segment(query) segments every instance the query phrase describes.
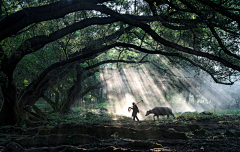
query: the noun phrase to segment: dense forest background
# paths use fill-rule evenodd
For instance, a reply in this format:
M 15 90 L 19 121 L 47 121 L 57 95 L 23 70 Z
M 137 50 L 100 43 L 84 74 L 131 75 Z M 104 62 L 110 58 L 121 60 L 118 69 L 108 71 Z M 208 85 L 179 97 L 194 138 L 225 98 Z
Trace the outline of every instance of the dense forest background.
M 63 0 L 59 1 L 51 0 L 35 0 L 31 1 L 25 0 L 15 1 L 1 0 L 0 33 L 0 70 L 1 102 L 0 125 L 13 125 L 23 120 L 29 121 L 38 120 L 45 116 L 44 112 L 53 112 L 68 113 L 73 108 L 94 109 L 107 108 L 110 112 L 126 115 L 126 110 L 132 102 L 145 101 L 139 105 L 142 111 L 161 105 L 175 106 L 175 112 L 183 111 L 227 109 L 239 108 L 240 99 L 239 78 L 240 65 L 239 46 L 239 25 L 240 21 L 239 10 L 239 1 L 210 0 L 173 0 L 169 1 L 161 0 L 135 0 L 131 1 L 119 0 L 112 1 L 104 0 Z

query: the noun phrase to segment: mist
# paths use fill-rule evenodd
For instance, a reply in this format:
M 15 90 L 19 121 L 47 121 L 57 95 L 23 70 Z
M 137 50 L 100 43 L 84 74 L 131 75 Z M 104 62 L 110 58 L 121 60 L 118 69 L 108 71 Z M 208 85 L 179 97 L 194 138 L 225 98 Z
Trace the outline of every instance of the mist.
M 196 111 L 199 112 L 213 110 L 217 111 L 220 110 L 224 110 L 236 107 L 237 97 L 237 92 L 239 92 L 240 94 L 239 83 L 237 83 L 231 86 L 219 84 L 216 84 L 208 75 L 203 72 L 199 74 L 192 70 L 184 71 L 180 71 L 173 67 L 169 68 L 174 75 L 178 77 L 177 83 L 182 84 L 182 86 L 173 85 L 174 80 L 169 80 L 167 76 L 159 76 L 159 73 L 155 72 L 157 70 L 152 70 L 150 66 L 146 65 L 142 65 L 137 68 L 130 67 L 126 68 L 122 67 L 122 71 L 112 70 L 103 72 L 102 76 L 102 80 L 107 79 L 103 77 L 112 77 L 110 81 L 106 81 L 107 85 L 106 91 L 108 98 L 107 108 L 112 110 L 111 112 L 117 114 L 131 117 L 131 112 L 128 111 L 128 107 L 131 107 L 133 102 L 138 103 L 137 105 L 140 111 L 138 115 L 140 120 L 147 119 L 153 119 L 150 116 L 146 117 L 145 116 L 146 111 L 158 106 L 167 106 L 172 107 L 174 113 L 180 113 Z M 234 92 L 236 95 L 235 99 L 233 96 Z M 187 95 L 189 99 L 187 104 Z M 142 100 L 144 102 L 138 102 Z

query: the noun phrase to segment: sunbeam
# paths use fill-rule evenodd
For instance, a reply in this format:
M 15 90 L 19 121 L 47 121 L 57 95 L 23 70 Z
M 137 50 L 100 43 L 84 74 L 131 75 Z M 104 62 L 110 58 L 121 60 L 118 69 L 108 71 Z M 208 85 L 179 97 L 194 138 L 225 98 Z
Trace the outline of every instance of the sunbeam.
M 136 68 L 132 67 L 122 67 L 122 72 L 115 69 L 105 70 L 101 76 L 102 81 L 106 81 L 108 102 L 107 107 L 112 112 L 118 115 L 121 115 L 131 117 L 131 112 L 128 111 L 128 107 L 131 107 L 133 102 L 137 103 L 142 100 L 144 100 L 137 105 L 140 112 L 138 116 L 140 120 L 145 120 L 150 118 L 145 116 L 145 112 L 155 107 L 163 106 L 167 106 L 172 108 L 174 113 L 181 112 L 186 112 L 212 110 L 218 106 L 225 104 L 224 102 L 232 100 L 231 96 L 223 89 L 217 85 L 210 82 L 209 78 L 203 74 L 198 75 L 192 70 L 181 69 L 171 66 L 167 64 L 168 60 L 158 57 L 159 59 L 169 72 L 163 74 L 158 72 L 157 70 L 153 70 L 151 66 L 147 65 L 141 65 Z M 187 91 L 192 92 L 186 95 L 185 95 Z M 108 81 L 105 80 L 110 77 L 112 78 Z

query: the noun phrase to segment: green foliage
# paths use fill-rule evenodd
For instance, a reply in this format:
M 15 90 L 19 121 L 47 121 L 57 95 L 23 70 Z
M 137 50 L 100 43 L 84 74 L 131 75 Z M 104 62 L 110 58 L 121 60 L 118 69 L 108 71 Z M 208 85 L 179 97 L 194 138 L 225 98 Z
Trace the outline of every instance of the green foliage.
M 108 104 L 107 102 L 102 102 L 97 104 L 99 108 L 106 108 Z

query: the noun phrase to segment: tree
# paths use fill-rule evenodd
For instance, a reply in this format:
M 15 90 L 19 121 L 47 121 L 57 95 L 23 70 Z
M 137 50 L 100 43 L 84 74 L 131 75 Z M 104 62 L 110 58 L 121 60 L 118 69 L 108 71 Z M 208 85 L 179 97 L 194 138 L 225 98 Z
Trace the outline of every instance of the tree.
M 35 100 L 43 96 L 44 92 L 53 86 L 58 79 L 51 76 L 56 76 L 59 71 L 62 71 L 63 75 L 68 73 L 67 67 L 71 69 L 78 64 L 94 58 L 110 49 L 117 47 L 121 48 L 125 48 L 129 51 L 138 51 L 149 54 L 157 54 L 171 58 L 175 62 L 196 67 L 205 71 L 212 77 L 215 82 L 225 84 L 233 84 L 238 78 L 240 69 L 239 65 L 239 25 L 240 21 L 239 12 L 239 2 L 234 0 L 230 1 L 214 1 L 196 0 L 192 1 L 184 0 L 162 1 L 158 0 L 152 1 L 151 0 L 141 1 L 137 3 L 115 0 L 117 1 L 97 0 L 87 1 L 83 0 L 61 1 L 54 2 L 46 0 L 39 2 L 24 2 L 20 1 L 16 3 L 6 1 L 2 1 L 1 8 L 2 13 L 0 24 L 0 54 L 1 62 L 0 81 L 3 98 L 3 104 L 0 114 L 1 125 L 14 124 L 18 122 L 21 118 L 22 108 L 31 100 Z M 94 30 L 93 35 L 101 32 L 100 28 L 109 25 L 114 25 L 114 23 L 118 23 L 111 32 L 101 35 L 101 44 L 97 40 L 92 39 L 86 42 L 90 44 L 82 47 L 77 52 L 69 52 L 64 60 L 53 63 L 39 73 L 38 77 L 33 80 L 20 94 L 16 88 L 16 80 L 14 80 L 14 73 L 18 64 L 23 58 L 36 52 L 41 51 L 52 42 L 57 41 L 66 36 L 70 36 L 75 32 L 90 27 Z M 117 39 L 122 33 L 110 41 L 105 41 L 106 37 L 123 30 L 130 26 L 135 29 L 124 39 Z M 51 80 L 53 83 L 43 83 Z M 131 6 L 135 6 L 133 10 Z

